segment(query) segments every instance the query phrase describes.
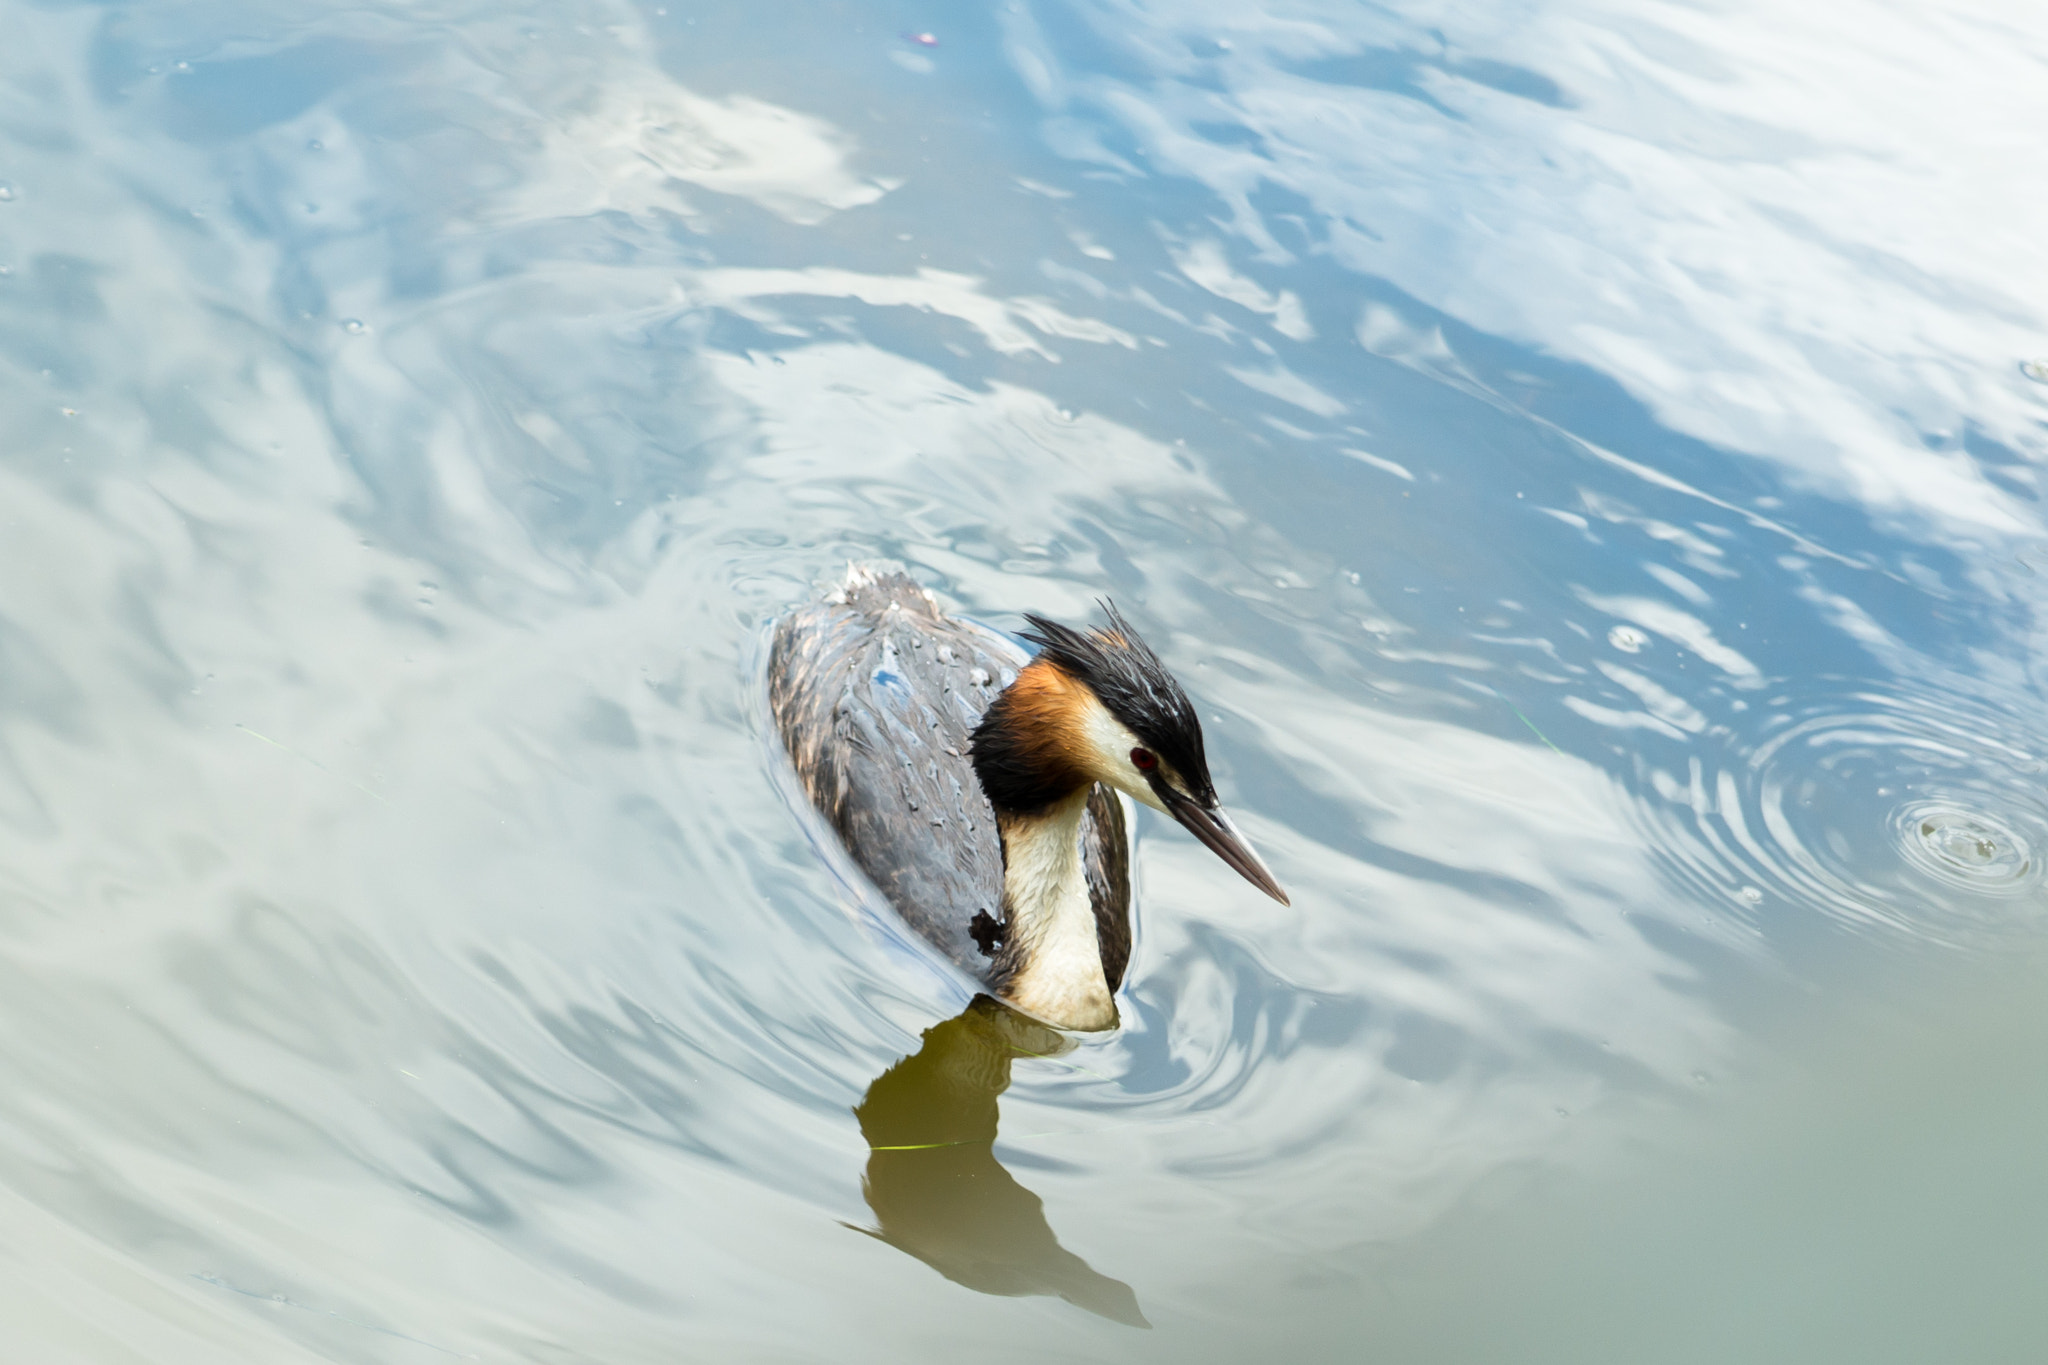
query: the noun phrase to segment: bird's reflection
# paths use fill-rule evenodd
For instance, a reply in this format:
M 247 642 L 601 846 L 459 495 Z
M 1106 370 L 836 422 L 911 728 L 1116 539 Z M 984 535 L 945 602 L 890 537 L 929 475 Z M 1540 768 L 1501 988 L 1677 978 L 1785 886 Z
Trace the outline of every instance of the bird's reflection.
M 855 1112 L 871 1151 L 863 1183 L 865 1197 L 879 1224 L 869 1234 L 921 1260 L 955 1282 L 983 1293 L 1006 1296 L 1056 1295 L 1101 1317 L 1148 1328 L 1131 1287 L 1097 1272 L 1060 1244 L 1045 1219 L 1041 1199 L 1015 1181 L 993 1154 L 998 1125 L 998 1098 L 1010 1083 L 1012 1060 L 1019 1056 L 1053 1056 L 1073 1048 L 1072 1039 L 980 995 L 961 1014 L 926 1031 L 920 1048 L 875 1079 Z

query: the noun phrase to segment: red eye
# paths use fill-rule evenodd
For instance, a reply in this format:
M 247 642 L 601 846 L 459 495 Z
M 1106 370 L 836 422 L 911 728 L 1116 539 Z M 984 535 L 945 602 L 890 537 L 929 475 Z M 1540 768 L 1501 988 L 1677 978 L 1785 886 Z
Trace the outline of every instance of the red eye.
M 1157 768 L 1158 760 L 1155 754 L 1145 748 L 1139 747 L 1131 750 L 1129 756 L 1132 763 L 1140 770 L 1144 772 L 1149 772 Z

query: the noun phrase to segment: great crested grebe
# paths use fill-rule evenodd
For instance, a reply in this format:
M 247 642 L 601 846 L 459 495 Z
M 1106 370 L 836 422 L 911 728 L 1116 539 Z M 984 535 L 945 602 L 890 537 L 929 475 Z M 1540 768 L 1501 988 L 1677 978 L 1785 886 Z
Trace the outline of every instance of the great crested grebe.
M 775 633 L 768 667 L 772 715 L 804 789 L 866 874 L 910 926 L 1000 999 L 1058 1028 L 1093 1032 L 1117 1025 L 1115 999 L 1131 950 L 1128 835 L 1117 791 L 1171 816 L 1258 888 L 1286 905 L 1287 896 L 1220 807 L 1206 763 L 1201 726 L 1183 689 L 1111 605 L 1108 628 L 1081 632 L 1034 615 L 1026 638 L 1041 647 L 1035 659 L 995 631 L 945 615 L 931 594 L 899 572 L 855 565 L 837 589 L 786 617 Z

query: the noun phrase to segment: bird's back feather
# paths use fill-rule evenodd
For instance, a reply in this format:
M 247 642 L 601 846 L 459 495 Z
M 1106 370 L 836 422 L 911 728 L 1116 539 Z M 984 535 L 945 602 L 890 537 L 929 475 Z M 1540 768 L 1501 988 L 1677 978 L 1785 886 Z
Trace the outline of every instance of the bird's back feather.
M 902 573 L 855 567 L 839 589 L 785 617 L 775 632 L 768 668 L 771 714 L 807 795 L 840 837 L 857 864 L 914 930 L 976 979 L 987 980 L 993 962 L 973 933 L 977 916 L 1000 917 L 1003 876 L 1001 845 L 991 808 L 969 760 L 969 736 L 991 702 L 1029 660 L 1021 647 L 992 630 L 943 614 L 930 594 Z M 1097 787 L 1082 825 L 1083 852 L 1109 987 L 1119 984 L 1129 957 L 1129 849 L 1122 808 L 1113 793 Z

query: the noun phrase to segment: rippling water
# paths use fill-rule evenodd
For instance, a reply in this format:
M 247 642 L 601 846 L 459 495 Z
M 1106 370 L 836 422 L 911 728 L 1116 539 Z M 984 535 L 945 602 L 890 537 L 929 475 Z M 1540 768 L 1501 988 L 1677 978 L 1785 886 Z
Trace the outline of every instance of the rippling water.
M 151 5 L 0 4 L 0 923 L 0 1321 L 36 1360 L 761 1360 L 1189 1356 L 1399 1295 L 1404 1256 L 1532 1173 L 1599 1172 L 1618 1151 L 1696 1121 L 1807 1018 L 1923 975 L 2033 952 L 2048 925 L 2042 461 L 2048 456 L 2048 22 L 2005 4 L 1494 1 L 1475 6 L 1014 0 L 999 7 L 163 0 Z M 898 559 L 957 609 L 1001 626 L 1115 597 L 1197 696 L 1224 794 L 1295 900 L 1264 902 L 1175 828 L 1138 821 L 1139 937 L 1119 1035 L 1071 1044 L 982 1012 L 868 902 L 787 795 L 760 696 L 766 624 L 853 558 Z

